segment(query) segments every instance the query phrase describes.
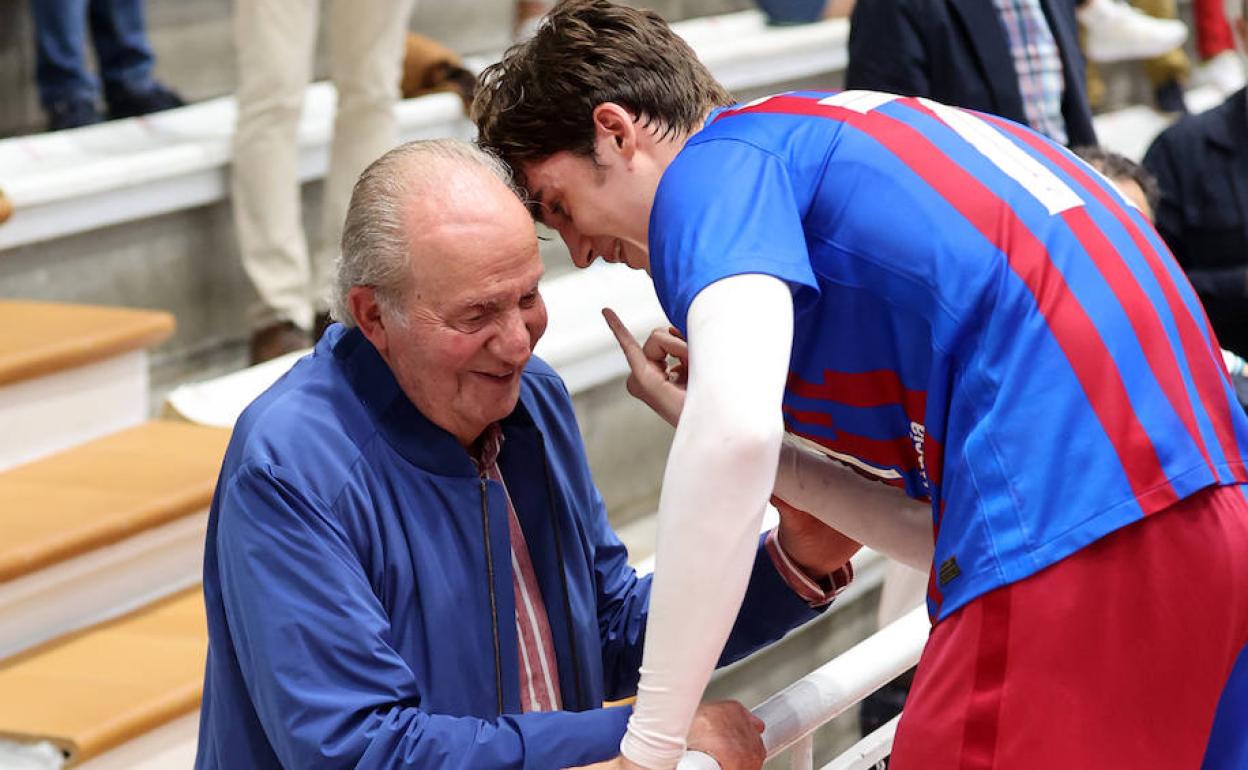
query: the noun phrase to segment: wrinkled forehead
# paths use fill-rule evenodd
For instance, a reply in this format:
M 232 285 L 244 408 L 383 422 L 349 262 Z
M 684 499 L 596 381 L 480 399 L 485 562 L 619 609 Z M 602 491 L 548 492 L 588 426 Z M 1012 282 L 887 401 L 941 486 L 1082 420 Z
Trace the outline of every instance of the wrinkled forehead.
M 509 300 L 531 291 L 538 283 L 544 272 L 533 224 L 513 197 L 512 208 L 506 212 L 479 210 L 476 216 L 452 217 L 429 225 L 414 244 L 412 266 L 413 283 L 424 302 L 442 306 Z

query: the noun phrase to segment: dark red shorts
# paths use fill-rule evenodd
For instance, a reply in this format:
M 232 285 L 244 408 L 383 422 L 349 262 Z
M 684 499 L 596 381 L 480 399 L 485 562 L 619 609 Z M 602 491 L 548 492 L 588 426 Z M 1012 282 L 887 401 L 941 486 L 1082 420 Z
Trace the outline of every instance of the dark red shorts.
M 1217 705 L 1239 652 L 1248 644 L 1248 504 L 1238 487 L 1210 488 L 1104 538 L 1031 577 L 981 596 L 936 625 L 923 653 L 897 734 L 892 770 L 1054 770 L 1060 768 L 1194 770 L 1201 765 Z

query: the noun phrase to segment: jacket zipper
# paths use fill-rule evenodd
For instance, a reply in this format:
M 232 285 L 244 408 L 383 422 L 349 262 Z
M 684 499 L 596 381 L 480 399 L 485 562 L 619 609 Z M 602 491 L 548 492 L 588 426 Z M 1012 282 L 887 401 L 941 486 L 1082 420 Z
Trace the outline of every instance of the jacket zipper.
M 500 717 L 503 713 L 503 699 L 500 636 L 495 588 L 495 578 L 489 527 L 488 490 L 486 478 L 482 475 L 480 482 L 482 523 L 485 552 L 487 582 L 489 594 L 491 624 L 492 628 L 497 704 L 497 712 Z

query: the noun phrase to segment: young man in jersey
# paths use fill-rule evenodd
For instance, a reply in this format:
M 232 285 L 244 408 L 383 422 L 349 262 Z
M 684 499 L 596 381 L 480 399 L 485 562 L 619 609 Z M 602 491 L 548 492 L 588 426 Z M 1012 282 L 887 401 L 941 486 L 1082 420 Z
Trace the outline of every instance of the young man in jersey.
M 638 701 L 619 761 L 625 767 L 670 768 L 741 596 L 752 539 L 769 493 L 818 516 L 856 539 L 909 559 L 932 548 L 929 608 L 935 622 L 898 735 L 894 768 L 1199 767 L 1218 702 L 1248 636 L 1248 507 L 1243 490 L 1248 422 L 1237 407 L 1201 307 L 1153 229 L 1108 183 L 1057 145 L 1016 124 L 923 100 L 866 92 L 784 94 L 737 106 L 659 17 L 597 0 L 574 0 L 558 6 L 534 38 L 484 73 L 475 112 L 482 143 L 512 164 L 539 218 L 559 231 L 579 267 L 601 258 L 649 271 L 670 321 L 689 339 L 688 391 L 663 378 L 664 341 L 653 337 L 634 360 L 634 389 L 668 419 L 679 419 L 660 502 L 658 566 Z M 885 484 L 849 485 L 832 460 Z M 929 507 L 923 522 L 890 486 Z

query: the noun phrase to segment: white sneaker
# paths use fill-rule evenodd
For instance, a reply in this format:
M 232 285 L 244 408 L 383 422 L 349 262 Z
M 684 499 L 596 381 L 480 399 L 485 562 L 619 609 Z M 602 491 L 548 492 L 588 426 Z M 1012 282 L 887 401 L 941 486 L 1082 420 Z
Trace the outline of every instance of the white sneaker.
M 1088 58 L 1095 62 L 1108 62 L 1154 58 L 1182 46 L 1187 37 L 1187 26 L 1179 20 L 1154 18 L 1132 7 L 1122 0 L 1088 0 L 1076 13 L 1086 32 L 1084 51 Z
M 1216 89 L 1224 96 L 1228 96 L 1244 87 L 1246 79 L 1244 62 L 1235 50 L 1227 50 L 1213 57 L 1198 67 L 1192 78 L 1193 86 L 1208 85 Z

